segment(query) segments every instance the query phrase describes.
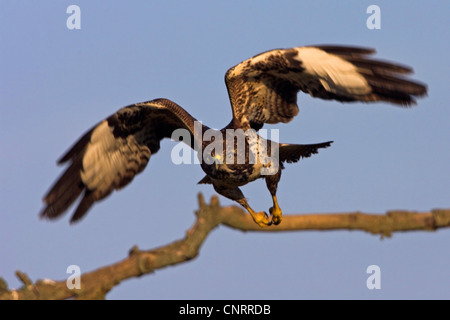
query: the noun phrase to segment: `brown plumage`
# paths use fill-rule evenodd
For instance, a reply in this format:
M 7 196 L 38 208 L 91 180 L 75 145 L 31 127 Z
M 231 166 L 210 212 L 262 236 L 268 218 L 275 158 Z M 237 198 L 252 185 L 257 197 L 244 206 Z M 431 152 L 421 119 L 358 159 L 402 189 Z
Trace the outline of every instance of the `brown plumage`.
M 370 102 L 383 101 L 404 107 L 416 104 L 415 98 L 426 94 L 427 89 L 425 85 L 403 77 L 412 72 L 411 68 L 395 63 L 372 59 L 368 56 L 374 53 L 373 49 L 339 46 L 322 45 L 318 46 L 271 50 L 248 59 L 231 68 L 226 72 L 225 79 L 233 114 L 232 120 L 224 129 L 212 131 L 212 135 L 227 140 L 227 129 L 235 130 L 242 129 L 245 146 L 242 150 L 233 141 L 232 160 L 228 160 L 225 141 L 223 151 L 210 150 L 214 141 L 202 139 L 204 133 L 212 129 L 200 124 L 200 134 L 195 134 L 195 119 L 179 105 L 167 99 L 157 99 L 124 107 L 89 130 L 57 163 L 69 166 L 43 198 L 46 205 L 39 216 L 52 219 L 61 215 L 81 196 L 70 222 L 77 221 L 83 217 L 94 203 L 106 197 L 114 190 L 119 190 L 132 181 L 135 176 L 144 170 L 151 156 L 159 151 L 161 139 L 170 137 L 175 129 L 184 129 L 188 134 L 187 144 L 211 161 L 204 161 L 200 164 L 206 175 L 199 183 L 212 184 L 216 191 L 244 206 L 260 226 L 281 223 L 281 211 L 275 196 L 284 163 L 293 163 L 317 153 L 318 149 L 328 147 L 332 142 L 305 145 L 278 143 L 264 140 L 251 130 L 260 130 L 264 124 L 287 123 L 298 113 L 297 94 L 301 91 L 322 99 L 330 99 L 342 102 Z M 265 178 L 268 189 L 272 196 L 274 204 L 270 211 L 270 218 L 265 212 L 255 212 L 248 204 L 239 187 L 260 178 Z M 264 153 L 272 157 L 269 163 L 249 161 L 255 149 L 258 156 Z M 252 149 L 251 138 L 258 142 L 267 142 L 267 146 Z M 264 173 L 275 161 L 277 165 L 270 174 Z M 242 164 L 237 161 L 241 154 L 245 160 Z
M 135 176 L 145 168 L 151 155 L 157 153 L 160 147 L 160 140 L 171 137 L 173 130 L 180 128 L 184 128 L 193 134 L 195 119 L 179 106 L 168 99 L 157 99 L 152 101 L 131 105 L 121 109 L 89 130 L 58 162 L 58 164 L 69 163 L 69 167 L 48 192 L 43 200 L 47 205 L 41 213 L 41 217 L 56 218 L 66 211 L 82 192 L 83 196 L 71 219 L 72 223 L 82 218 L 93 204 L 109 195 L 114 189 L 119 190 L 132 181 Z

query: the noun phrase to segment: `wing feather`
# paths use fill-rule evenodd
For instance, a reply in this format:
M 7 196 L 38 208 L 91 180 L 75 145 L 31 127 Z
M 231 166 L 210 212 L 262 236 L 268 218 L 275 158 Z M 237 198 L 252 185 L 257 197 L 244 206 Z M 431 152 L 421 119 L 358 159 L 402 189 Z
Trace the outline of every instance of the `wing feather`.
M 323 45 L 312 47 L 299 47 L 287 49 L 278 49 L 265 52 L 244 61 L 229 69 L 225 75 L 225 79 L 233 112 L 233 123 L 245 130 L 249 128 L 259 129 L 265 123 L 289 122 L 298 113 L 297 94 L 301 91 L 322 99 L 330 99 L 343 102 L 360 101 L 367 102 L 384 101 L 403 106 L 408 106 L 416 103 L 415 98 L 426 94 L 427 90 L 426 85 L 401 77 L 412 72 L 411 68 L 400 64 L 368 58 L 375 50 L 367 48 Z
M 191 135 L 191 147 L 193 144 L 194 118 L 178 105 L 168 99 L 157 99 L 124 107 L 114 114 L 102 121 L 81 137 L 67 153 L 62 156 L 58 163 L 62 164 L 70 161 L 69 166 L 47 193 L 43 200 L 46 206 L 41 212 L 39 216 L 52 219 L 62 215 L 76 200 L 82 193 L 82 197 L 72 217 L 71 222 L 77 221 L 83 217 L 94 203 L 108 196 L 112 191 L 122 188 L 132 181 L 136 175 L 143 171 L 152 155 L 158 152 L 161 139 L 170 137 L 174 129 L 185 128 Z

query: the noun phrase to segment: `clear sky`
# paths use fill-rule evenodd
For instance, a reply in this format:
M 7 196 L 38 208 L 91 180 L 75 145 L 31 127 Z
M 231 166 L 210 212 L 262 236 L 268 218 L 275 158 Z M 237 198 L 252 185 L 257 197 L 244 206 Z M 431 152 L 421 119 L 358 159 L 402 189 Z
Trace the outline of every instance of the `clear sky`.
M 223 77 L 227 69 L 256 54 L 271 49 L 316 44 L 345 44 L 377 48 L 377 58 L 401 62 L 415 68 L 414 78 L 428 84 L 430 94 L 411 109 L 402 109 L 386 104 L 344 104 L 313 99 L 301 93 L 298 98 L 300 113 L 290 124 L 279 124 L 281 142 L 310 143 L 334 140 L 333 146 L 299 163 L 286 166 L 278 190 L 280 206 L 285 214 L 361 211 L 379 214 L 392 209 L 425 210 L 450 207 L 450 154 L 449 25 L 450 5 L 448 1 L 103 1 L 22 1 L 2 0 L 0 5 L 0 274 L 13 288 L 21 285 L 14 275 L 16 269 L 26 272 L 32 280 L 47 278 L 64 281 L 68 265 L 78 265 L 83 273 L 122 260 L 133 245 L 148 249 L 161 246 L 183 237 L 193 222 L 199 191 L 208 199 L 215 193 L 211 186 L 195 184 L 204 174 L 198 165 L 175 165 L 170 160 L 172 141 L 165 141 L 144 172 L 126 188 L 93 207 L 82 223 L 70 227 L 67 215 L 53 223 L 38 219 L 42 196 L 62 171 L 55 162 L 77 138 L 96 123 L 125 105 L 161 97 L 169 98 L 186 108 L 192 115 L 212 127 L 222 128 L 232 117 Z M 107 296 L 111 299 L 383 299 L 450 298 L 450 231 L 399 233 L 386 240 L 360 231 L 296 232 L 271 234 L 243 233 L 219 226 L 208 238 L 196 259 L 140 278 L 123 282 Z M 242 189 L 255 210 L 267 210 L 272 203 L 264 182 L 260 180 Z M 69 30 L 66 25 L 68 5 L 77 4 L 81 10 L 81 30 Z M 379 265 L 381 272 L 381 290 L 369 290 L 366 286 L 368 265 Z M 369 30 L 366 25 L 368 5 L 377 4 L 381 10 L 381 29 Z M 220 196 L 221 205 L 230 205 L 231 201 Z

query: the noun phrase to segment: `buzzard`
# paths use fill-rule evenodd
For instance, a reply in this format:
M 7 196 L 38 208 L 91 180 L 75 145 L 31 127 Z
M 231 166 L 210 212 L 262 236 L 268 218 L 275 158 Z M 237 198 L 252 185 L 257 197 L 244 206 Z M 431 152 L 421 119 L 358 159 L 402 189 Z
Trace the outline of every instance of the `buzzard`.
M 329 147 L 332 141 L 314 144 L 286 144 L 265 140 L 255 133 L 265 124 L 288 123 L 298 114 L 297 95 L 299 91 L 318 98 L 343 102 L 368 102 L 385 101 L 405 108 L 416 103 L 415 98 L 427 94 L 427 89 L 424 84 L 407 79 L 404 75 L 411 73 L 412 69 L 403 65 L 374 59 L 369 56 L 376 51 L 368 48 L 328 45 L 269 50 L 246 60 L 229 69 L 224 76 L 232 109 L 232 119 L 226 127 L 220 130 L 214 130 L 201 123 L 199 127 L 201 132 L 196 134 L 196 119 L 175 102 L 167 99 L 158 99 L 130 105 L 122 108 L 96 125 L 86 133 L 58 160 L 58 164 L 67 164 L 66 169 L 44 197 L 45 206 L 39 216 L 51 219 L 59 217 L 81 196 L 79 203 L 72 216 L 71 222 L 79 221 L 95 202 L 105 198 L 114 190 L 119 190 L 131 182 L 136 175 L 143 171 L 152 155 L 158 153 L 162 138 L 170 138 L 175 130 L 181 129 L 188 133 L 185 143 L 202 155 L 208 154 L 211 161 L 202 161 L 201 166 L 206 175 L 199 183 L 211 184 L 218 193 L 240 204 L 249 212 L 256 223 L 262 227 L 279 224 L 282 219 L 282 213 L 277 201 L 276 193 L 284 163 L 293 163 L 317 153 L 319 149 Z M 264 178 L 273 200 L 273 205 L 269 210 L 270 214 L 253 211 L 239 187 L 259 178 Z M 225 147 L 221 153 L 211 147 L 216 138 L 202 139 L 208 130 L 213 130 L 213 136 L 223 138 L 224 147 L 231 131 L 244 133 L 244 148 L 237 148 L 237 139 L 232 138 L 231 146 L 235 156 L 230 161 Z M 270 156 L 270 161 L 250 161 L 251 150 L 264 151 Z M 278 164 L 270 174 L 262 174 L 275 160 Z M 253 147 L 255 139 L 258 143 L 264 141 L 271 144 L 258 144 L 258 149 Z M 235 160 L 241 155 L 244 160 L 239 163 Z

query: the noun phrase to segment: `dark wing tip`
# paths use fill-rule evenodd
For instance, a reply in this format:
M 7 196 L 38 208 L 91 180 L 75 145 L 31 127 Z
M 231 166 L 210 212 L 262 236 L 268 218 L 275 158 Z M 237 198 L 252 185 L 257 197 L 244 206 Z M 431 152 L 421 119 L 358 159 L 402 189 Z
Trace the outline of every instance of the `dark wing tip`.
M 93 204 L 94 204 L 95 200 L 92 193 L 90 191 L 86 190 L 83 198 L 80 202 L 77 208 L 73 214 L 70 220 L 70 224 L 74 224 L 80 221 L 86 214 Z
M 51 220 L 58 217 L 59 215 L 55 213 L 55 212 L 52 206 L 51 205 L 47 205 L 39 214 L 39 218 L 42 219 L 47 219 Z
M 328 53 L 336 54 L 341 55 L 351 55 L 349 56 L 364 55 L 375 54 L 377 49 L 364 47 L 355 46 L 333 45 L 315 45 L 311 47 L 314 47 L 325 51 Z
M 419 82 L 401 78 L 395 75 L 381 74 L 375 74 L 371 75 L 364 75 L 366 80 L 371 87 L 376 99 L 386 101 L 404 107 L 410 107 L 417 104 L 416 98 L 426 96 L 428 90 L 427 85 Z
M 365 57 L 365 55 L 375 53 L 375 49 L 356 47 L 336 46 L 325 45 L 316 47 L 330 54 L 334 54 L 356 66 L 359 73 L 365 78 L 373 93 L 361 98 L 354 99 L 367 102 L 374 101 L 386 101 L 404 107 L 409 107 L 416 104 L 416 98 L 421 97 L 427 94 L 427 85 L 401 76 L 413 73 L 413 68 L 399 63 Z
M 70 149 L 57 160 L 57 164 L 60 165 L 64 164 L 66 162 L 74 157 L 81 155 L 86 146 L 89 142 L 91 138 L 92 133 L 94 130 L 99 124 L 96 124 L 95 126 L 88 131 L 80 138 L 78 140 Z

